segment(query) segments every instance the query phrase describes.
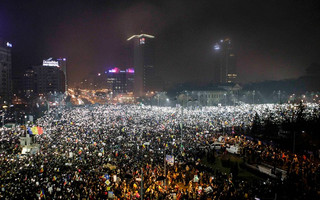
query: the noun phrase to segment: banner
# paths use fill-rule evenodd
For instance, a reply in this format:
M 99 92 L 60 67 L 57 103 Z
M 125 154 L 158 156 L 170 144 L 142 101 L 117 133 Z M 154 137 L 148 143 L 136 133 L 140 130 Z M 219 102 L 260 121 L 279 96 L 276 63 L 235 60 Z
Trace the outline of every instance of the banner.
M 171 165 L 174 165 L 174 156 L 172 155 L 166 155 L 166 162 Z

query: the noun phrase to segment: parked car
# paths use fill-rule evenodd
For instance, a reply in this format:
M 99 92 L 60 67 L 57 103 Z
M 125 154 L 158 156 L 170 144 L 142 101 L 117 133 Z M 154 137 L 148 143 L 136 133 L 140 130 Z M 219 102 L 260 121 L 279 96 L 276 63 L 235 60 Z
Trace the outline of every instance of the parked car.
M 234 154 L 240 154 L 241 150 L 241 147 L 233 145 L 230 146 L 226 148 L 227 152 Z
M 211 144 L 210 145 L 210 149 L 220 150 L 225 144 L 220 142 L 215 142 Z

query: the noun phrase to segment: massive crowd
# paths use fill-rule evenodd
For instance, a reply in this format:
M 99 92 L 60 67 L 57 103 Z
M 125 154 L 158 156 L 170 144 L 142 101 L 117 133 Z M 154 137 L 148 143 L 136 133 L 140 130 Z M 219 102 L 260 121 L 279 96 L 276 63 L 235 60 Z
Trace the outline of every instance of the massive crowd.
M 273 196 L 290 187 L 300 188 L 294 193 L 283 194 L 291 197 L 316 198 L 319 190 L 320 169 L 314 156 L 308 155 L 297 155 L 273 146 L 248 140 L 244 137 L 232 132 L 222 135 L 221 131 L 225 128 L 236 126 L 251 127 L 255 113 L 267 118 L 270 113 L 274 113 L 274 120 L 281 121 L 287 116 L 294 116 L 297 110 L 290 105 L 285 104 L 281 105 L 264 104 L 262 105 L 247 105 L 224 107 L 204 107 L 200 109 L 186 109 L 163 107 L 156 107 L 129 105 L 98 105 L 82 107 L 63 108 L 57 107 L 52 109 L 45 115 L 37 120 L 35 124 L 43 128 L 44 134 L 32 136 L 40 146 L 40 151 L 35 154 L 21 155 L 21 147 L 19 143 L 19 137 L 31 133 L 20 127 L 6 130 L 2 128 L 1 137 L 1 154 L 0 199 L 105 199 L 109 198 L 122 199 L 141 199 L 141 194 L 143 199 L 253 199 L 260 196 Z M 257 180 L 253 182 L 235 179 L 232 174 L 224 174 L 217 170 L 202 165 L 201 159 L 211 153 L 210 144 L 220 137 L 224 135 L 226 143 L 235 143 L 244 149 L 241 153 L 249 163 L 268 163 L 287 171 L 287 178 L 283 180 Z M 311 114 L 319 109 L 318 105 L 310 104 L 305 108 L 304 113 Z M 174 156 L 173 162 L 164 162 L 166 155 Z

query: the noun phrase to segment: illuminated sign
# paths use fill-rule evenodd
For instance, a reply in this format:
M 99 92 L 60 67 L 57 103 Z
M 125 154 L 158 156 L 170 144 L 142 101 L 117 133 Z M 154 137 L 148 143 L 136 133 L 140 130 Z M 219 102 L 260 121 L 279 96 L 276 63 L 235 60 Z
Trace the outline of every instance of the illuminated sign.
M 52 66 L 59 67 L 59 65 L 58 61 L 47 60 L 43 60 L 43 66 Z
M 120 70 L 119 68 L 115 67 L 110 69 L 104 72 L 107 73 L 128 73 L 133 74 L 134 72 L 134 68 L 129 68 L 125 70 Z
M 7 47 L 12 47 L 12 44 L 8 42 L 6 43 Z
M 119 73 L 120 69 L 116 67 L 115 68 L 109 69 L 108 72 L 111 73 Z
M 139 39 L 140 43 L 141 44 L 145 44 L 145 38 L 141 38 Z
M 134 69 L 133 68 L 129 68 L 125 70 L 127 71 L 125 72 L 130 73 L 134 73 Z

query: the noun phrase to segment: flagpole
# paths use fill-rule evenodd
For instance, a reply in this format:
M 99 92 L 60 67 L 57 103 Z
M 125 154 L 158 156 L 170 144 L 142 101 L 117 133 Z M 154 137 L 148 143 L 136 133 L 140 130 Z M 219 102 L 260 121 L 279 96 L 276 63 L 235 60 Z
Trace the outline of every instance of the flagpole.
M 164 175 L 165 179 L 164 180 L 164 186 L 166 186 L 166 147 L 165 145 L 164 154 Z
M 143 200 L 143 167 L 141 167 L 141 200 Z

